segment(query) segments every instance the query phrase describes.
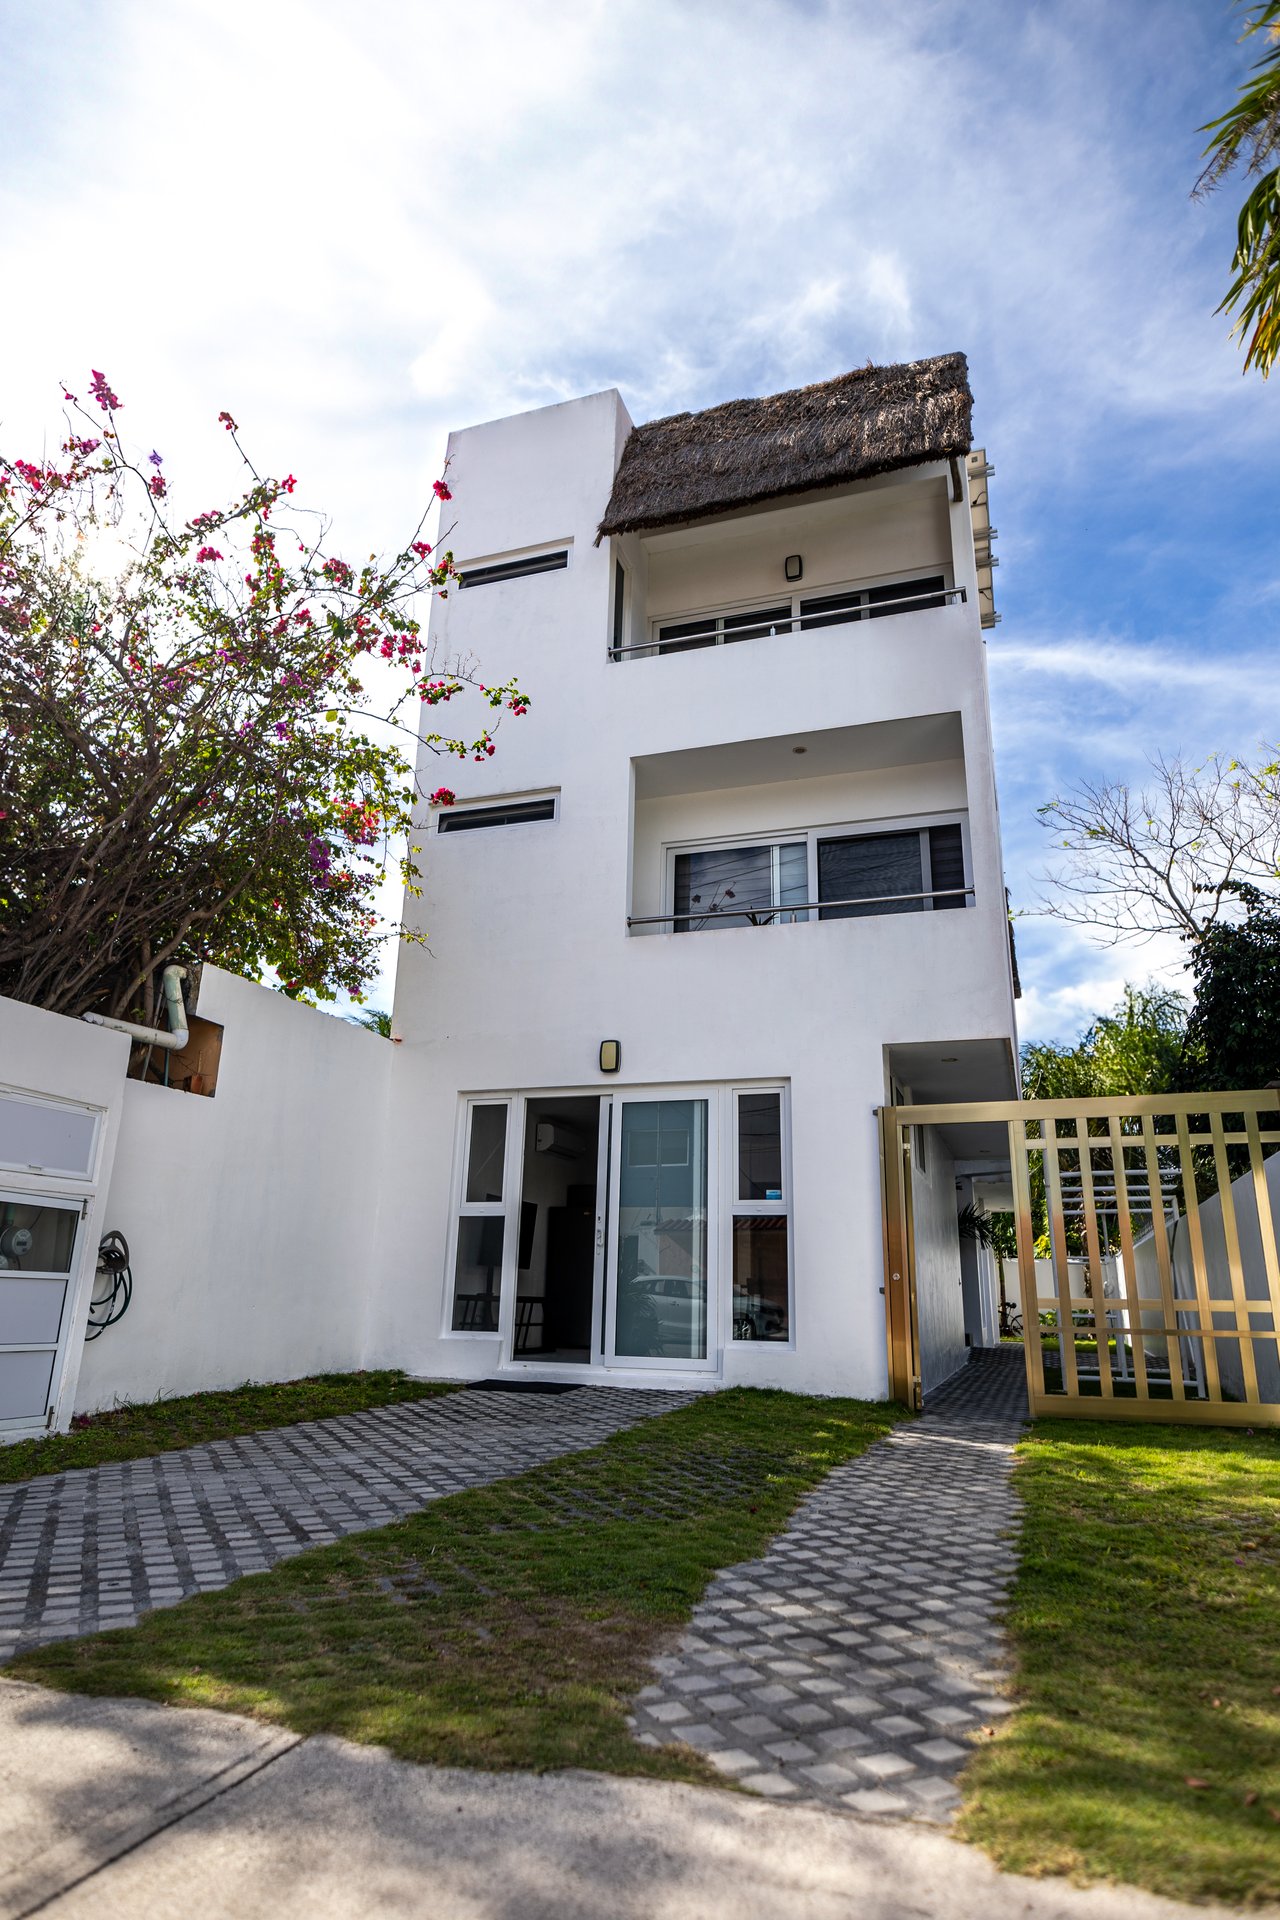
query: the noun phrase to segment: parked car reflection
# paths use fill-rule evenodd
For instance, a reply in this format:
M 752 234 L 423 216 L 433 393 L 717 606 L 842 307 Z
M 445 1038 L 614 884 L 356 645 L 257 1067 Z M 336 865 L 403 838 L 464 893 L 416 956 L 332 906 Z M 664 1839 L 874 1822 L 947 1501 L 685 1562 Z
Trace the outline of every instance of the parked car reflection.
M 630 1354 L 677 1359 L 705 1358 L 706 1347 L 706 1302 L 704 1284 L 688 1275 L 641 1275 L 620 1284 L 618 1311 L 619 1347 Z

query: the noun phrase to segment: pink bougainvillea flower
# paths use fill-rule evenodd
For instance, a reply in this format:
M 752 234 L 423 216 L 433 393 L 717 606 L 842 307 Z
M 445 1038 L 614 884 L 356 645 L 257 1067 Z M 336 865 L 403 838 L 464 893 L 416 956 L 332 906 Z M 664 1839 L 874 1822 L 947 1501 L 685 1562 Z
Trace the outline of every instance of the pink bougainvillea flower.
M 196 556 L 197 563 L 204 563 L 222 560 L 224 556 L 221 551 L 207 544 L 199 549 Z
M 440 501 L 449 501 L 453 497 L 450 489 L 443 480 L 436 480 L 433 484 L 433 492 Z
M 424 559 L 430 556 L 432 549 L 431 544 L 421 541 L 416 541 L 412 543 L 412 551 L 420 557 Z
M 442 786 L 430 795 L 428 801 L 428 805 L 447 807 L 455 804 L 456 796 L 452 790 Z
M 99 370 L 91 370 L 91 385 L 90 390 L 93 397 L 105 411 L 120 408 L 122 404 L 111 388 L 103 372 Z
M 230 413 L 226 410 L 221 410 L 218 415 L 218 421 L 223 424 L 227 432 L 233 432 L 237 430 L 237 424 Z

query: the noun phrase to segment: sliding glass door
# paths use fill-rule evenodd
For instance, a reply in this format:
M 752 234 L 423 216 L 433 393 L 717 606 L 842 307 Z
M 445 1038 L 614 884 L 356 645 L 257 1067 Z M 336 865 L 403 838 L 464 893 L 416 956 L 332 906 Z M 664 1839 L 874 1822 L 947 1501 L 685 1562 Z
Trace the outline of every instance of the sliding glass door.
M 606 1359 L 617 1364 L 665 1368 L 705 1369 L 714 1363 L 714 1338 L 709 1338 L 710 1249 L 709 1172 L 714 1146 L 710 1102 L 705 1098 L 626 1099 L 615 1098 L 609 1217 L 612 1223 L 606 1327 Z

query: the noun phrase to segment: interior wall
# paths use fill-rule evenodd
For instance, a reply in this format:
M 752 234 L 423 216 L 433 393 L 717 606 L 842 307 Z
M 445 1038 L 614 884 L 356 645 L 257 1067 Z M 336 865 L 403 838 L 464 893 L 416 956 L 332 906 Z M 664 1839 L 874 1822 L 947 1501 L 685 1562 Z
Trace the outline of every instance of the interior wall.
M 199 1011 L 225 1028 L 215 1096 L 204 1097 L 135 1081 L 126 1082 L 116 1156 L 101 1226 L 122 1231 L 130 1244 L 134 1282 L 132 1305 L 123 1319 L 85 1349 L 75 1404 L 83 1412 L 117 1403 L 364 1365 L 388 1077 L 396 1049 L 380 1036 L 206 965 L 200 983 Z
M 597 1138 L 591 1131 L 598 1128 L 600 1102 L 554 1096 L 542 1099 L 528 1101 L 522 1172 L 521 1202 L 533 1201 L 538 1207 L 530 1268 L 519 1273 L 518 1293 L 521 1298 L 545 1297 L 548 1208 L 564 1204 L 569 1185 L 595 1185 L 598 1165 Z M 586 1140 L 586 1150 L 578 1160 L 536 1151 L 537 1121 L 560 1117 Z
M 926 1166 L 923 1173 L 912 1154 L 912 1192 L 916 1291 L 922 1384 L 926 1395 L 966 1364 L 965 1316 L 954 1162 L 936 1129 L 925 1129 Z

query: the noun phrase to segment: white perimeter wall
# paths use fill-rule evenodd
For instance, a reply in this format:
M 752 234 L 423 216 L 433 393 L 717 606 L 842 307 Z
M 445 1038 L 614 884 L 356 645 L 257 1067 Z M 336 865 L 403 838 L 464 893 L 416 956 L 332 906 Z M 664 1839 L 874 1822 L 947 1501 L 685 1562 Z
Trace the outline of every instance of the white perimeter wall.
M 126 1317 L 85 1348 L 75 1408 L 88 1411 L 131 1400 L 358 1367 L 363 1364 L 382 1170 L 382 1132 L 393 1046 L 378 1036 L 212 967 L 204 967 L 197 1011 L 225 1028 L 215 1097 L 198 1097 L 136 1081 L 125 1082 L 116 1162 L 99 1231 L 118 1227 L 130 1242 L 134 1279 L 133 1303 Z

